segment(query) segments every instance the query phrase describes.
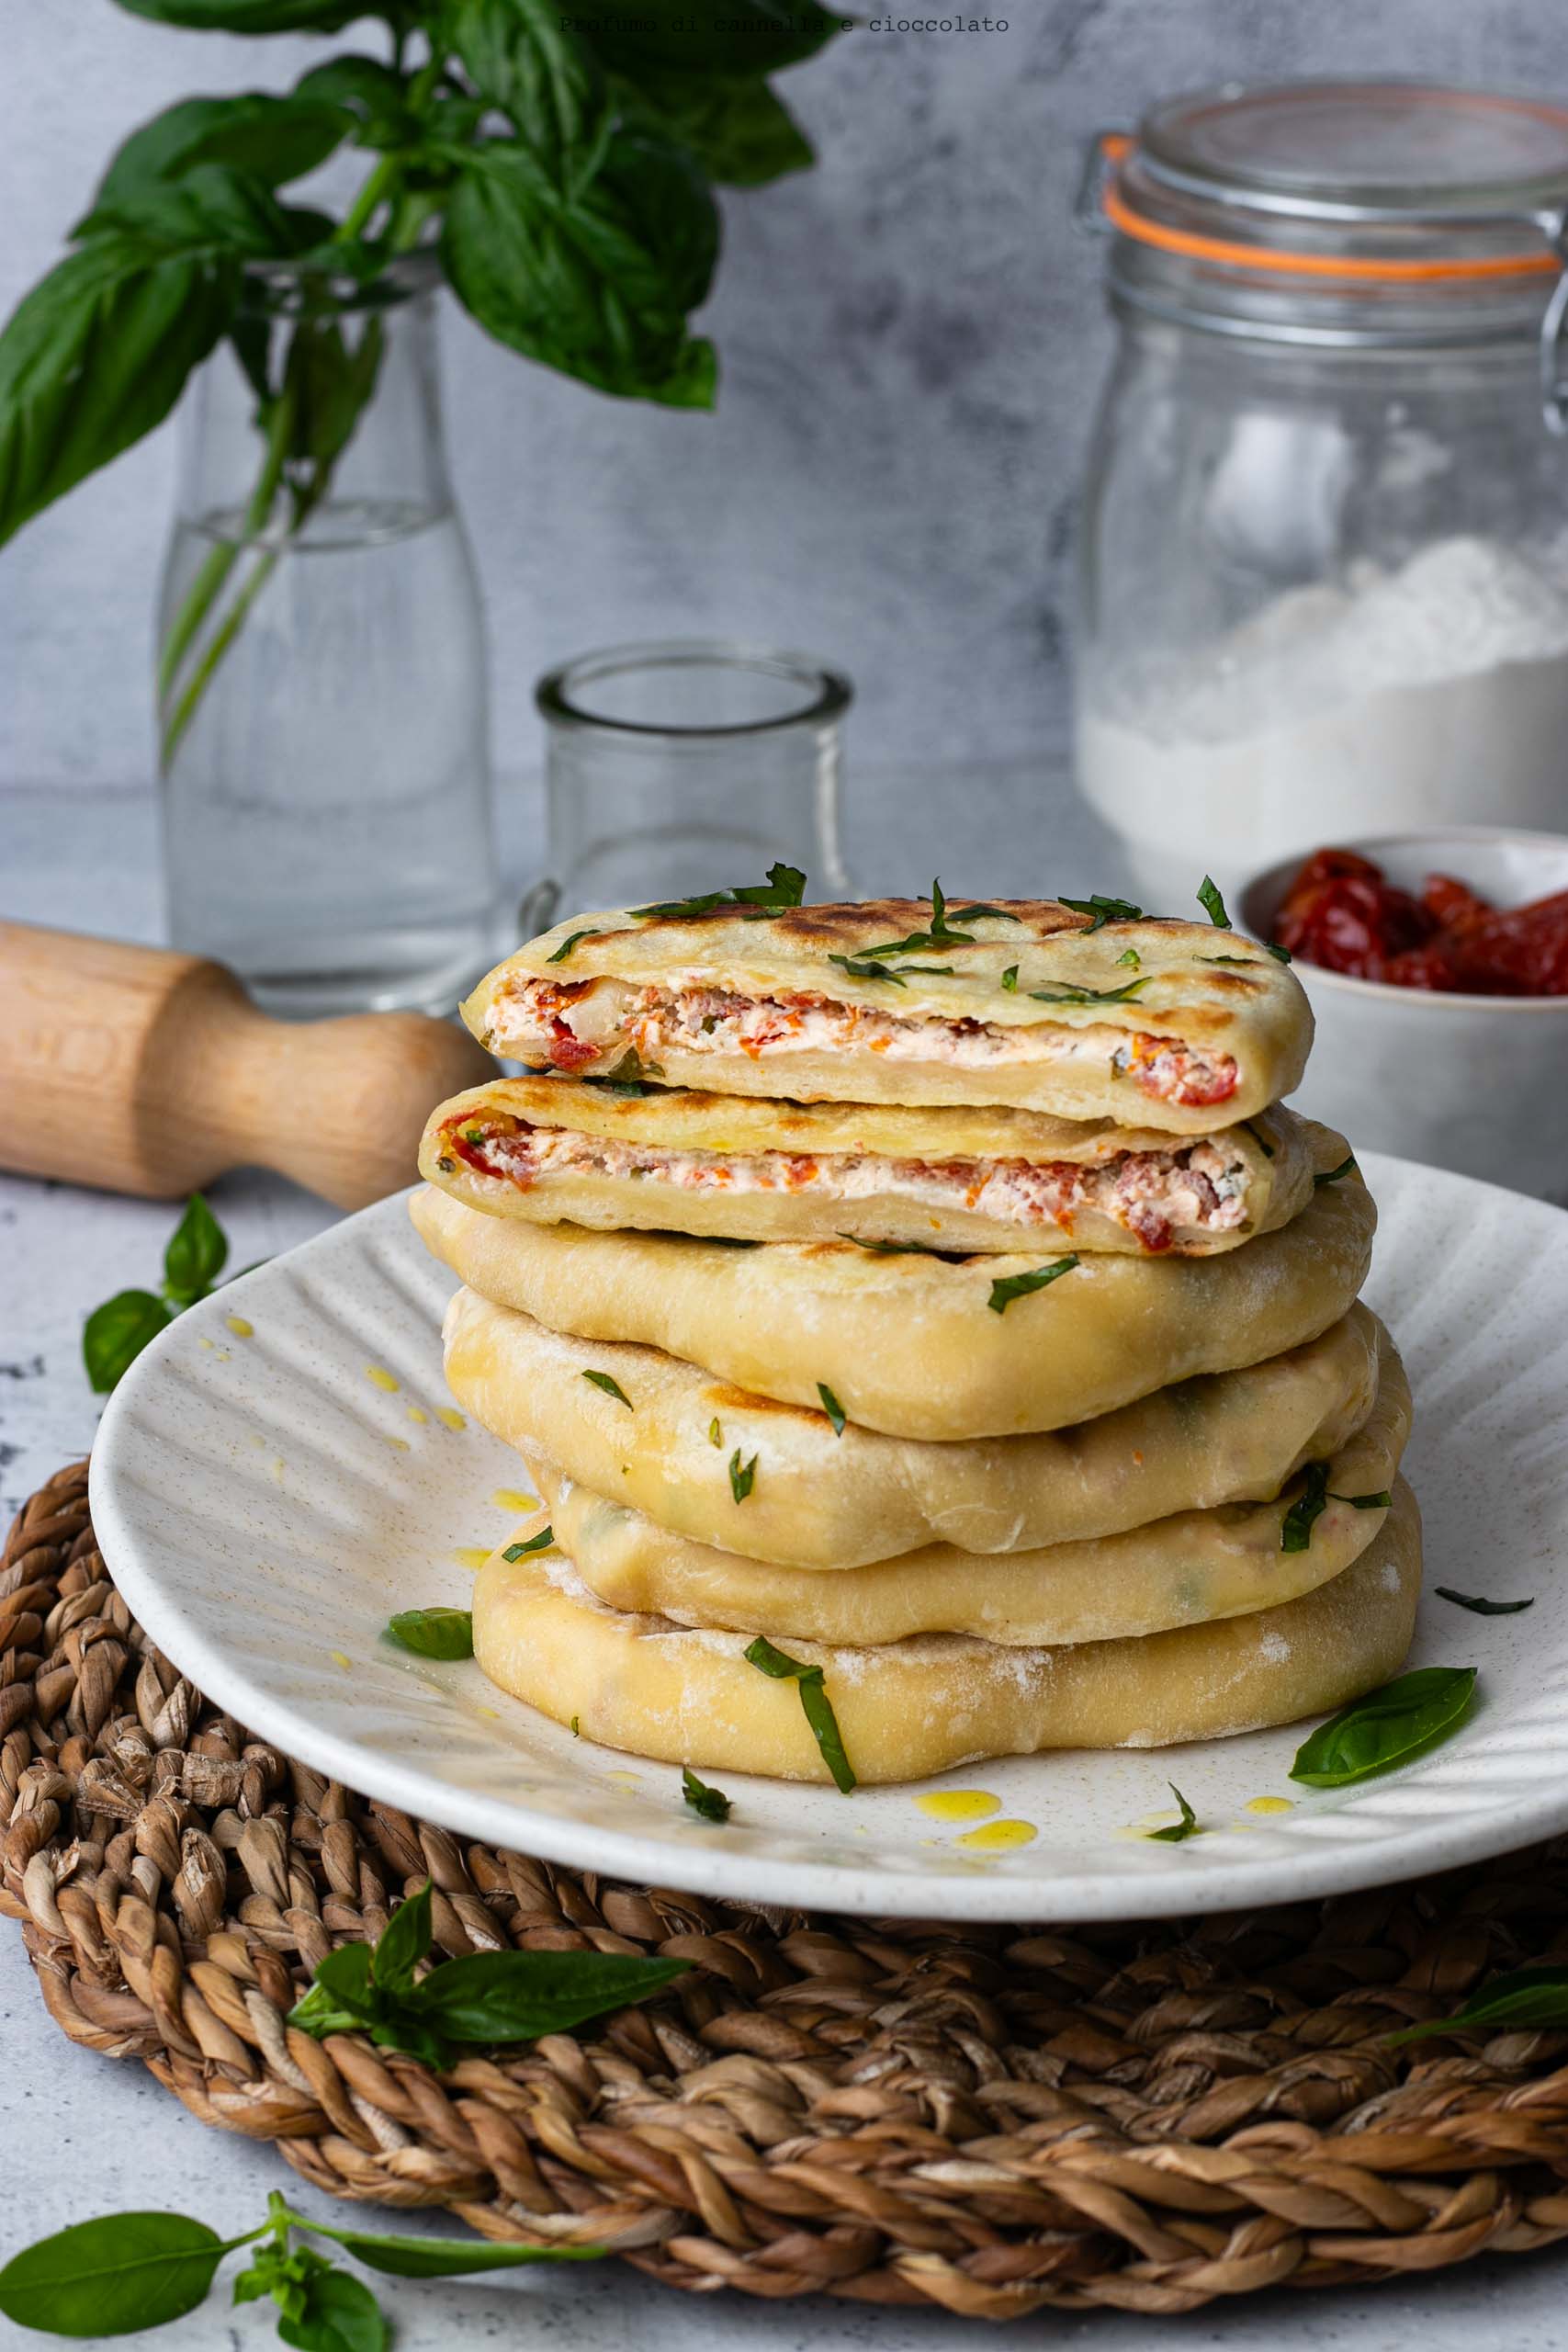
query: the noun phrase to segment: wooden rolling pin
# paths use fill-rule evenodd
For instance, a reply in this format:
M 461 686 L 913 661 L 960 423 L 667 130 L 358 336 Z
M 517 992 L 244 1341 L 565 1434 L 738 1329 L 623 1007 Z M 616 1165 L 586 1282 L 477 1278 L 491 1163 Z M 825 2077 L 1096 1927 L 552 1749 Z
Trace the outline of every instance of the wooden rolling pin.
M 196 956 L 12 923 L 0 923 L 0 1168 L 150 1197 L 178 1197 L 242 1165 L 277 1170 L 344 1209 L 357 1209 L 416 1180 L 415 1149 L 427 1113 L 443 1098 L 496 1074 L 490 1057 L 461 1028 L 416 1012 L 378 1013 L 290 1023 L 261 1014 L 229 969 Z

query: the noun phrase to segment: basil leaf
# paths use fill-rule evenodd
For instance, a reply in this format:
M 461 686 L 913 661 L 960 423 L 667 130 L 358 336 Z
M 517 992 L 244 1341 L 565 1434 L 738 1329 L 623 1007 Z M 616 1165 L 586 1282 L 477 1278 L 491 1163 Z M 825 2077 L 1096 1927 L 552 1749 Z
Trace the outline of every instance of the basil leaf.
M 818 1382 L 817 1385 L 818 1394 L 836 1437 L 841 1436 L 847 1418 L 833 1391 L 824 1383 Z
M 851 978 L 883 982 L 903 988 L 906 984 L 896 971 L 888 970 L 880 963 L 852 956 L 832 954 L 827 959 L 832 964 L 841 967 Z
M 391 2342 L 391 2330 L 371 2290 L 361 2281 L 316 2256 L 321 2267 L 310 2267 L 299 2282 L 302 2308 L 286 2309 L 278 2319 L 276 2333 L 281 2342 L 302 2352 L 386 2352 Z
M 1004 969 L 1000 977 L 1000 986 L 1004 991 L 1017 993 L 1019 966 L 1015 964 Z
M 1142 989 L 1149 984 L 1153 975 L 1144 974 L 1114 989 L 1098 990 L 1070 985 L 1061 989 L 1040 989 L 1028 992 L 1032 1001 L 1077 1005 L 1085 1005 L 1127 1001 L 1134 998 Z
M 451 1661 L 473 1657 L 472 1611 L 442 1606 L 398 1612 L 389 1622 L 385 1632 L 396 1644 L 413 1653 L 432 1659 Z
M 626 120 L 651 120 L 659 130 L 694 155 L 711 180 L 723 185 L 756 187 L 812 164 L 814 150 L 792 115 L 761 74 L 717 75 L 710 72 L 639 66 L 636 79 L 613 76 L 612 87 Z
M 683 1802 L 703 1818 L 717 1823 L 727 1822 L 731 1810 L 731 1802 L 722 1792 L 703 1782 L 688 1767 L 682 1766 L 682 1775 Z
M 1281 1553 L 1297 1554 L 1310 1549 L 1313 1524 L 1326 1508 L 1328 1464 L 1323 1461 L 1306 1465 L 1303 1492 L 1282 1515 L 1280 1546 Z
M 296 2224 L 348 2249 L 358 2261 L 383 2274 L 411 2278 L 436 2278 L 471 2275 L 545 2262 L 602 2259 L 605 2249 L 596 2246 L 543 2246 L 394 2235 L 332 2227 L 312 2218 Z
M 164 1254 L 165 1295 L 183 1307 L 209 1295 L 228 1257 L 229 1243 L 202 1194 L 192 1193 Z
M 117 150 L 95 194 L 94 209 L 114 203 L 145 181 L 176 177 L 200 163 L 222 164 L 272 188 L 312 172 L 342 143 L 353 121 L 344 108 L 316 93 L 281 96 L 253 91 L 224 96 L 197 96 L 179 101 L 133 131 Z
M 502 1557 L 510 1563 L 513 1563 L 525 1555 L 552 1548 L 554 1544 L 553 1527 L 547 1526 L 529 1540 L 515 1543 L 504 1548 Z
M 91 1388 L 96 1394 L 109 1394 L 141 1351 L 168 1326 L 173 1315 L 164 1301 L 146 1290 L 124 1290 L 95 1309 L 87 1318 L 83 1331 L 83 1356 Z
M 1393 1498 L 1389 1489 L 1355 1496 L 1333 1495 L 1333 1499 L 1342 1502 L 1359 1510 L 1391 1509 Z
M 1045 1266 L 1026 1273 L 993 1280 L 987 1301 L 988 1308 L 1001 1315 L 1013 1301 L 1039 1291 L 1080 1265 L 1079 1257 L 1074 1252 Z
M 588 1382 L 620 1403 L 628 1409 L 636 1410 L 629 1398 L 612 1375 L 596 1370 L 585 1370 L 581 1376 Z
M 701 916 L 720 907 L 749 907 L 771 913 L 802 903 L 807 878 L 804 872 L 777 860 L 768 870 L 767 883 L 712 892 L 675 901 L 659 902 L 627 910 L 637 920 L 668 919 L 678 920 Z
M 238 256 L 209 247 L 190 254 L 170 252 L 131 234 L 103 234 L 69 254 L 25 297 L 0 334 L 0 541 L 152 429 L 172 411 L 192 370 L 210 353 L 234 315 L 239 293 Z
M 0 2269 L 0 2314 L 21 2326 L 60 2335 L 93 2339 L 160 2326 L 197 2308 L 208 2295 L 221 2255 L 245 2240 L 222 2241 L 207 2225 L 177 2213 L 131 2211 L 75 2223 L 21 2250 Z
M 637 74 L 639 81 L 647 64 L 678 64 L 704 73 L 771 73 L 813 55 L 850 20 L 827 11 L 814 0 L 738 0 L 716 12 L 693 12 L 687 0 L 637 0 L 637 6 L 620 11 L 601 10 L 592 18 L 592 38 L 601 56 Z
M 850 1764 L 832 1705 L 827 1694 L 822 1666 L 793 1659 L 760 1635 L 743 1652 L 747 1661 L 772 1679 L 795 1680 L 802 1707 L 824 1760 L 840 1793 L 849 1794 L 858 1782 Z
M 954 967 L 946 967 L 912 964 L 906 964 L 893 968 L 899 974 L 917 974 L 928 976 L 954 977 Z
M 374 1948 L 369 1964 L 376 1987 L 389 1994 L 403 1994 L 412 1985 L 415 1967 L 430 1950 L 433 1936 L 432 1918 L 433 1908 L 432 1882 L 429 1878 L 392 1913 L 389 1924 Z
M 1432 1668 L 1410 1671 L 1349 1705 L 1318 1728 L 1299 1749 L 1290 1777 L 1311 1786 L 1337 1788 L 1402 1763 L 1456 1729 L 1470 1706 L 1478 1669 Z
M 1210 876 L 1206 875 L 1195 895 L 1214 926 L 1228 930 L 1233 929 L 1221 892 Z
M 1179 1823 L 1145 1834 L 1155 1842 L 1182 1842 L 1190 1836 L 1201 1833 L 1194 1810 L 1180 1791 L 1172 1783 L 1168 1782 L 1179 1808 L 1180 1817 Z
M 564 961 L 570 956 L 576 945 L 584 940 L 604 935 L 592 927 L 572 933 L 546 960 L 552 965 Z
M 737 1447 L 731 1455 L 728 1465 L 728 1473 L 733 1499 L 738 1505 L 749 1497 L 753 1487 L 758 1457 L 755 1453 L 749 1462 L 742 1464 L 740 1449 Z
M 983 918 L 991 918 L 1018 925 L 1022 921 L 1020 917 L 1000 908 L 988 904 L 976 903 L 963 906 L 955 910 L 955 920 L 962 922 Z
M 456 173 L 446 211 L 441 251 L 446 274 L 459 300 L 482 327 L 504 345 L 614 394 L 682 407 L 712 406 L 717 374 L 713 346 L 687 336 L 686 313 L 706 298 L 716 256 L 719 224 L 712 196 L 695 164 L 680 150 L 645 133 L 614 130 L 592 178 L 573 192 L 558 187 L 525 146 L 503 140 L 434 151 Z
M 1139 907 L 1120 898 L 1093 894 L 1088 899 L 1062 897 L 1059 903 L 1077 912 L 1091 916 L 1092 920 L 1078 935 L 1086 938 L 1111 921 L 1141 920 L 1144 910 Z
M 530 152 L 564 192 L 575 195 L 592 178 L 607 145 L 614 119 L 601 65 L 555 0 L 446 0 L 441 27 L 444 40 L 457 52 L 479 96 L 503 111 L 523 135 Z
M 1568 1970 L 1560 1965 L 1537 1965 L 1499 1974 L 1479 1989 L 1454 2016 L 1413 2025 L 1387 2037 L 1388 2046 L 1399 2046 L 1419 2039 L 1484 2029 L 1568 2030 Z
M 407 86 L 402 76 L 383 61 L 363 54 L 343 53 L 303 74 L 294 88 L 295 101 L 308 100 L 347 110 L 355 119 L 362 134 L 372 128 L 383 129 L 393 135 L 388 143 L 405 144 L 413 134 L 414 122 L 406 107 Z M 382 143 L 362 138 L 361 144 Z
M 1436 1595 L 1479 1615 L 1498 1616 L 1522 1612 L 1534 1605 L 1534 1596 L 1520 1600 L 1502 1601 L 1463 1594 L 1452 1589 L 1439 1587 L 1435 1589 Z
M 333 2033 L 365 2030 L 376 2022 L 383 2007 L 372 1979 L 372 1957 L 369 1946 L 360 1943 L 340 1946 L 327 1952 L 316 1969 L 313 1982 L 288 2014 L 287 2021 L 319 2039 Z
M 1141 969 L 1141 957 L 1135 949 L 1129 947 L 1116 960 L 1119 966 Z
M 478 1951 L 438 1965 L 406 1996 L 405 2007 L 437 2033 L 456 2043 L 512 2042 L 562 2031 L 648 1997 L 690 1969 L 688 1961 L 592 1951 Z
M 1218 966 L 1243 967 L 1250 965 L 1255 959 L 1226 955 L 1215 956 L 1200 956 L 1195 960 L 1201 964 Z
M 1314 1188 L 1338 1182 L 1352 1173 L 1359 1173 L 1353 1153 L 1330 1171 L 1314 1174 Z
M 1263 942 L 1265 951 L 1276 960 L 1286 966 L 1290 966 L 1292 961 L 1292 953 L 1282 945 L 1273 942 Z

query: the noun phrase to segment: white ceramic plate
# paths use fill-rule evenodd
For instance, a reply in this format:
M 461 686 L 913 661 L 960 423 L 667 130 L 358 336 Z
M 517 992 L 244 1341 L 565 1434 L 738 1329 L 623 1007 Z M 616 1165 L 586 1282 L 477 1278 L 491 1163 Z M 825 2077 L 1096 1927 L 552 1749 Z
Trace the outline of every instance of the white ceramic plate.
M 853 1794 L 722 1775 L 735 1809 L 727 1826 L 706 1825 L 681 1803 L 679 1771 L 583 1742 L 486 1684 L 473 1662 L 439 1666 L 407 1656 L 381 1637 L 394 1610 L 468 1600 L 472 1567 L 519 1514 L 494 1495 L 527 1487 L 518 1458 L 452 1410 L 442 1379 L 438 1329 L 453 1279 L 417 1243 L 401 1196 L 349 1219 L 186 1313 L 137 1363 L 107 1407 L 93 1461 L 91 1500 L 100 1543 L 129 1603 L 156 1641 L 204 1690 L 257 1733 L 355 1789 L 483 1840 L 626 1878 L 764 1903 L 904 1916 L 1043 1919 L 1193 1914 L 1356 1888 L 1487 1856 L 1568 1826 L 1568 1215 L 1442 1171 L 1369 1156 L 1365 1169 L 1382 1212 L 1370 1299 L 1395 1330 L 1414 1379 L 1418 1416 L 1406 1465 L 1427 1518 L 1427 1587 L 1412 1663 L 1480 1666 L 1479 1705 L 1459 1736 L 1406 1770 L 1337 1792 L 1306 1792 L 1287 1780 L 1301 1727 L 1172 1749 L 1001 1759 L 923 1783 Z M 955 1788 L 986 1790 L 1031 1840 L 998 1850 L 959 1843 L 973 1825 L 933 1818 L 919 1798 Z M 1171 1780 L 1195 1805 L 1206 1834 L 1172 1846 L 1139 1833 L 1173 1815 Z M 1434 1597 L 1442 1584 L 1499 1599 L 1536 1598 L 1524 1614 L 1485 1619 Z M 1249 1812 L 1254 1800 L 1283 1798 L 1290 1811 Z

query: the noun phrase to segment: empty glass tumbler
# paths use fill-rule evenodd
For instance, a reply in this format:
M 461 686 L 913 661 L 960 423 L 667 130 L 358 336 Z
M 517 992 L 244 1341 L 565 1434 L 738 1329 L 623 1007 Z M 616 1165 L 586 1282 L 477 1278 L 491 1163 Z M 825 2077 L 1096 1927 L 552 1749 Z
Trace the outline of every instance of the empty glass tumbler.
M 177 518 L 164 569 L 158 651 L 164 858 L 173 944 L 230 963 L 272 1012 L 307 1013 L 414 1005 L 445 1012 L 491 957 L 495 892 L 483 625 L 474 570 L 446 478 L 435 366 L 433 265 L 412 256 L 372 289 L 283 266 L 253 272 L 242 325 L 203 368 L 186 402 Z
M 546 723 L 550 875 L 525 902 L 525 926 L 537 929 L 560 911 L 596 910 L 753 885 L 777 859 L 804 869 L 812 899 L 837 896 L 847 887 L 837 840 L 840 723 L 853 695 L 848 679 L 807 656 L 742 643 L 693 640 L 630 644 L 581 656 L 546 675 L 536 691 Z

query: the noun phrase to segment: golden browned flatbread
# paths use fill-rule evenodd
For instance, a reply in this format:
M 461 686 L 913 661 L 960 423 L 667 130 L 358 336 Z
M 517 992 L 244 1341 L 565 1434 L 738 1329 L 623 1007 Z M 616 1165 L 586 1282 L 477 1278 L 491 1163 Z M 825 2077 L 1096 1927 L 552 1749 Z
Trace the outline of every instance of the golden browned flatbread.
M 1395 1674 L 1411 1641 L 1420 1582 L 1420 1525 L 1414 1496 L 1402 1479 L 1380 1535 L 1341 1576 L 1280 1607 L 1134 1639 L 1051 1648 L 1007 1648 L 961 1636 L 924 1636 L 874 1649 L 797 1643 L 788 1654 L 820 1668 L 850 1763 L 862 1783 L 911 1781 L 983 1758 L 1055 1748 L 1148 1747 L 1232 1735 L 1337 1708 Z M 635 1755 L 713 1770 L 818 1781 L 829 1778 L 792 1680 L 773 1680 L 745 1660 L 746 1636 L 605 1609 L 558 1549 L 506 1559 L 499 1549 L 478 1574 L 473 1602 L 475 1657 L 493 1683 L 586 1737 Z
M 433 1184 L 487 1215 L 761 1240 L 864 1239 L 974 1253 L 1039 1248 L 1198 1255 L 1231 1249 L 1297 1215 L 1313 1188 L 1308 1126 L 1281 1107 L 1194 1138 L 994 1106 L 813 1103 L 532 1075 L 473 1088 L 433 1113 L 420 1149 L 420 1172 Z
M 1312 1015 L 1302 986 L 1265 948 L 1231 932 L 1181 920 L 1098 921 L 1055 901 L 1010 901 L 969 914 L 957 900 L 939 915 L 934 902 L 897 899 L 759 911 L 729 904 L 682 916 L 617 911 L 576 916 L 523 947 L 492 972 L 462 1008 L 468 1025 L 496 1054 L 581 1075 L 611 1072 L 629 1052 L 667 1083 L 744 1094 L 905 1103 L 1010 1103 L 1077 1120 L 1100 1118 L 1190 1135 L 1255 1115 L 1299 1083 L 1312 1039 Z

